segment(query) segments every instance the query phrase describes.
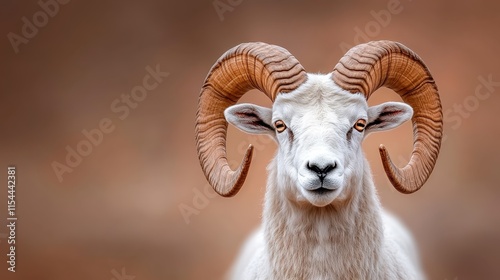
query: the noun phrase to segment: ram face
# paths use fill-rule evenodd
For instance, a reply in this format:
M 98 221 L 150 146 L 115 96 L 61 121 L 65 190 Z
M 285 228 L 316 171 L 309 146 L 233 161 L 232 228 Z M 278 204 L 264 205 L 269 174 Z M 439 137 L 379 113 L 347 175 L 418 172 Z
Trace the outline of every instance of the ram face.
M 287 94 L 278 95 L 271 109 L 251 104 L 240 104 L 232 106 L 225 110 L 226 120 L 243 131 L 252 134 L 268 134 L 279 144 L 276 158 L 277 186 L 282 194 L 298 203 L 308 203 L 320 207 L 336 202 L 340 203 L 351 197 L 352 191 L 347 186 L 356 186 L 356 180 L 363 178 L 364 166 L 364 158 L 361 148 L 362 140 L 371 132 L 393 128 L 411 118 L 413 111 L 411 107 L 403 103 L 391 102 L 369 108 L 363 95 L 350 93 L 338 87 L 328 75 L 315 75 L 309 74 L 306 82 L 294 91 Z

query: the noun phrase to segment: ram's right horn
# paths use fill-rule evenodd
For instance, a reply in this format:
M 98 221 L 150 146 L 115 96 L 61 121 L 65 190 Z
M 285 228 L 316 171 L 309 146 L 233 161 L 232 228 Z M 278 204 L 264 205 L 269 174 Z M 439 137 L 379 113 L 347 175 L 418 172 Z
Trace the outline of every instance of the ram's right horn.
M 280 47 L 263 43 L 246 43 L 235 47 L 226 52 L 215 64 L 210 71 L 202 88 L 199 99 L 195 128 L 198 155 L 203 171 L 209 182 L 217 193 L 226 197 L 235 195 L 241 187 L 246 177 L 251 161 L 253 147 L 249 146 L 242 162 L 238 169 L 234 171 L 229 167 L 226 155 L 226 141 L 227 123 L 224 117 L 223 113 L 226 108 L 234 104 L 248 91 L 252 89 L 258 89 L 267 95 L 273 102 L 277 94 L 290 92 L 294 90 L 307 80 L 307 76 L 302 66 L 288 51 Z

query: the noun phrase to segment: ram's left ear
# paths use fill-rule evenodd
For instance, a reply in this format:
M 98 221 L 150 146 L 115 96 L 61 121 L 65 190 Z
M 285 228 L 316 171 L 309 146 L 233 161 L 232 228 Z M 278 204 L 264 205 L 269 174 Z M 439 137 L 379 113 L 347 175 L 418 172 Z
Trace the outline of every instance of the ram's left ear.
M 411 118 L 413 114 L 413 109 L 408 105 L 404 103 L 396 102 L 388 102 L 379 105 L 368 108 L 368 123 L 365 128 L 366 134 L 378 131 L 383 131 L 391 129 L 397 127 Z

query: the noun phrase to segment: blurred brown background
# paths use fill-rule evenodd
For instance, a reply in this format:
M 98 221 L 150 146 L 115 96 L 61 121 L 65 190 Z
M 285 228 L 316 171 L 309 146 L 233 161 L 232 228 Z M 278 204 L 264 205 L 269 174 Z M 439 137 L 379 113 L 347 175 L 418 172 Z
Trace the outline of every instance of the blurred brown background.
M 241 42 L 260 41 L 281 45 L 297 57 L 309 72 L 329 72 L 344 53 L 343 47 L 370 40 L 388 39 L 402 42 L 417 52 L 427 63 L 439 86 L 445 114 L 445 141 L 434 173 L 422 190 L 413 195 L 401 195 L 391 187 L 382 169 L 377 149 L 380 143 L 386 144 L 393 158 L 402 165 L 408 158 L 411 147 L 411 128 L 408 124 L 394 131 L 370 136 L 364 144 L 383 205 L 398 215 L 412 231 L 419 245 L 423 263 L 429 279 L 500 279 L 500 243 L 499 188 L 498 108 L 500 88 L 499 49 L 500 4 L 494 1 L 413 1 L 409 0 L 359 1 L 157 1 L 71 1 L 51 7 L 53 16 L 45 16 L 38 1 L 2 1 L 0 33 L 1 74 L 0 141 L 0 221 L 0 279 L 104 279 L 221 279 L 249 232 L 259 224 L 265 184 L 265 167 L 277 147 L 266 138 L 246 135 L 230 128 L 228 145 L 230 159 L 238 163 L 245 147 L 252 142 L 257 150 L 249 177 L 239 195 L 230 199 L 216 197 L 207 185 L 198 163 L 194 141 L 194 121 L 199 91 L 207 72 L 218 57 L 228 49 Z M 17 273 L 8 273 L 6 264 L 7 165 L 17 166 Z M 148 66 L 170 73 L 125 115 L 121 95 L 130 95 L 134 87 L 142 85 Z M 88 151 L 81 144 L 86 138 L 81 130 L 94 131 L 106 117 L 115 129 Z M 66 165 L 67 147 L 76 150 L 78 146 L 89 153 L 59 180 L 52 166 L 55 162 Z M 369 103 L 374 104 L 399 98 L 393 93 L 382 89 Z M 248 94 L 243 101 L 271 105 L 262 94 Z M 30 22 L 38 22 L 37 31 L 25 30 L 31 38 L 23 36 L 24 17 Z M 481 80 L 493 80 L 488 87 L 482 85 Z M 20 36 L 12 44 L 12 32 Z M 191 214 L 182 216 L 181 209 Z

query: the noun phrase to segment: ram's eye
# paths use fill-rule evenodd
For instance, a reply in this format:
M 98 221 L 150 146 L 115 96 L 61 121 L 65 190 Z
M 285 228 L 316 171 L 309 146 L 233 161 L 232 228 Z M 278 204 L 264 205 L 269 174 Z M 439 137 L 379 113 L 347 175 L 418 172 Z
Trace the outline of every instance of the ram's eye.
M 279 133 L 283 132 L 287 127 L 285 123 L 281 120 L 277 120 L 274 124 L 277 131 Z
M 366 126 L 366 120 L 362 119 L 358 119 L 360 120 L 357 120 L 354 126 L 355 129 L 360 132 L 363 132 Z

